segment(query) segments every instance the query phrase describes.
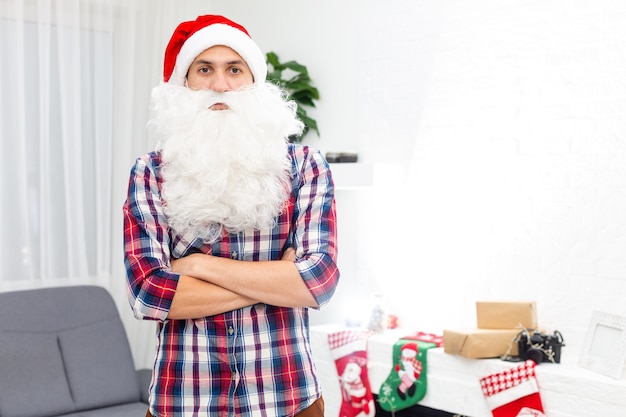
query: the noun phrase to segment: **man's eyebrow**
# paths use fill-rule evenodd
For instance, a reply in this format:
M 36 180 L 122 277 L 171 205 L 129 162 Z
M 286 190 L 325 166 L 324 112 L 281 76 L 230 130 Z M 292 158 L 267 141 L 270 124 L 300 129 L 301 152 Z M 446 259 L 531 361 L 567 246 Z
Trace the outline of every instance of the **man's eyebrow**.
M 210 65 L 215 64 L 213 63 L 215 62 L 202 59 L 200 59 L 193 62 L 192 65 Z M 234 61 L 229 61 L 225 63 L 228 65 L 244 65 L 244 61 L 242 60 L 232 60 Z

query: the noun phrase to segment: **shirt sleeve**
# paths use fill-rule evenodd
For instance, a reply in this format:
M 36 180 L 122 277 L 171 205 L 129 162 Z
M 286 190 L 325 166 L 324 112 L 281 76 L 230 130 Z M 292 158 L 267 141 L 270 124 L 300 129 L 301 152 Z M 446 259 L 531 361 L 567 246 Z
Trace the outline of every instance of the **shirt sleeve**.
M 170 265 L 170 239 L 168 227 L 161 203 L 159 178 L 157 172 L 159 162 L 157 154 L 152 153 L 136 160 L 130 174 L 127 199 L 123 207 L 124 223 L 124 258 L 127 275 L 127 295 L 135 317 L 139 319 L 158 320 L 166 320 L 177 287 L 179 275 L 171 272 Z
M 329 165 L 320 151 L 306 147 L 297 148 L 299 152 L 294 152 L 297 172 L 296 178 L 297 184 L 295 192 L 296 196 L 294 209 L 295 223 L 293 238 L 294 246 L 296 250 L 296 267 L 320 308 L 329 302 L 337 286 L 340 274 L 336 263 L 337 257 L 337 240 L 336 217 L 333 180 Z

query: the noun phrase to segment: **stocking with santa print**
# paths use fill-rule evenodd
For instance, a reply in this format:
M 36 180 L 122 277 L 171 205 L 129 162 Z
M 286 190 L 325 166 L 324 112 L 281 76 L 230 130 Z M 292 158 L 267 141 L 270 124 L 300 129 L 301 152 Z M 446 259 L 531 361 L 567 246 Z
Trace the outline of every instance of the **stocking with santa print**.
M 404 409 L 416 404 L 426 395 L 427 382 L 426 378 L 427 370 L 427 351 L 432 348 L 438 347 L 437 343 L 429 342 L 425 342 L 420 340 L 405 338 L 401 338 L 394 344 L 392 361 L 393 367 L 389 375 L 379 389 L 378 401 L 382 409 L 392 412 Z
M 367 371 L 367 339 L 369 332 L 361 330 L 347 330 L 328 334 L 328 341 L 332 356 L 335 362 L 342 394 L 342 402 L 340 410 L 340 417 L 373 417 L 376 411 Z
M 522 364 L 513 368 L 481 378 L 480 382 L 483 393 L 494 417 L 546 417 L 543 413 L 543 407 L 535 374 L 535 362 L 528 360 Z

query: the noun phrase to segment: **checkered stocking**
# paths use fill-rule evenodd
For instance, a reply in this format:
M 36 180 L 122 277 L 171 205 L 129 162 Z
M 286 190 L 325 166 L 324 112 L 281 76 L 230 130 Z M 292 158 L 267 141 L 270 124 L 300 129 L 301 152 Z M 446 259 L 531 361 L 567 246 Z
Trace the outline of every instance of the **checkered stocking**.
M 535 374 L 535 362 L 528 360 L 519 366 L 494 374 L 481 378 L 480 381 L 483 393 L 494 417 L 544 417 L 543 411 L 543 407 Z

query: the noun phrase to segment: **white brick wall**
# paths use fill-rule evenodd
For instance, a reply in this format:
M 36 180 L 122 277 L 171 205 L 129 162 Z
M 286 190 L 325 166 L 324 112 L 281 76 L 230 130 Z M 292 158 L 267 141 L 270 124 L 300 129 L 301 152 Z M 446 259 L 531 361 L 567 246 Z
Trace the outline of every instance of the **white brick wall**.
M 366 156 L 379 162 L 375 176 L 376 185 L 361 215 L 362 239 L 358 270 L 372 288 L 380 288 L 407 325 L 430 330 L 474 324 L 474 302 L 478 299 L 537 299 L 540 325 L 562 330 L 572 351 L 581 344 L 593 309 L 626 314 L 626 3 L 618 1 L 501 1 L 497 0 L 428 2 L 411 0 L 389 1 L 364 1 L 361 12 L 359 79 L 363 89 L 359 90 L 359 143 Z

